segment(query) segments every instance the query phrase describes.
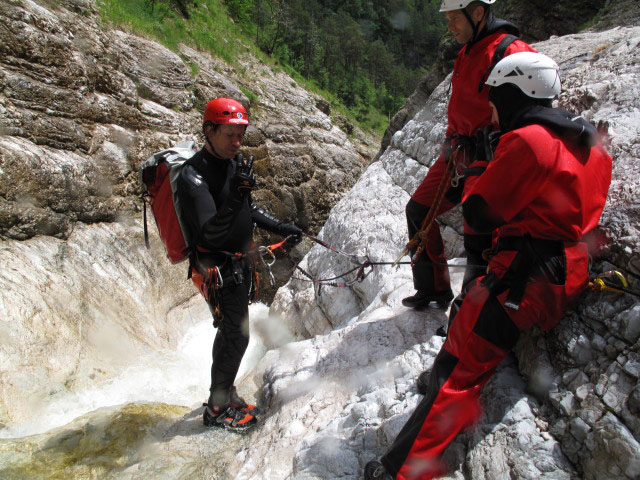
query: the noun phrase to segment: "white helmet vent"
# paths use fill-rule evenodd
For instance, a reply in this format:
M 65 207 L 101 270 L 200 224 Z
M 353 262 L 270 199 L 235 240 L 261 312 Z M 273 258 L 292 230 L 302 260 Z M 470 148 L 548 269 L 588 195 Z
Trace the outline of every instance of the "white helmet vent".
M 446 12 L 450 11 L 459 10 L 466 8 L 473 0 L 442 0 L 439 12 Z M 478 0 L 488 5 L 494 4 L 496 0 Z
M 560 93 L 561 85 L 558 72 L 559 67 L 551 58 L 536 52 L 518 52 L 503 58 L 494 68 L 487 79 L 486 83 L 491 86 L 499 86 L 507 83 L 515 85 L 525 94 L 532 97 L 551 99 Z
M 510 73 L 505 75 L 505 77 L 510 77 L 521 76 L 525 75 L 519 67 L 517 67 Z M 531 76 L 528 77 L 531 78 Z

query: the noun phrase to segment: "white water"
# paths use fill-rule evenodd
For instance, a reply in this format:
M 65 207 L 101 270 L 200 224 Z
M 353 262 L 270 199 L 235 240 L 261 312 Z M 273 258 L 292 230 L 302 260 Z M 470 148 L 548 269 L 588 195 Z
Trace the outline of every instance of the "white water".
M 211 350 L 216 331 L 212 326 L 208 311 L 206 316 L 189 328 L 175 350 L 149 351 L 139 358 L 139 362 L 129 367 L 117 376 L 100 385 L 75 392 L 69 391 L 51 398 L 48 403 L 42 405 L 34 410 L 32 420 L 0 430 L 0 438 L 18 438 L 41 433 L 66 424 L 80 416 L 100 408 L 132 402 L 159 402 L 196 407 L 206 400 L 210 383 Z M 263 304 L 250 305 L 250 327 L 251 339 L 238 373 L 237 380 L 251 370 L 264 355 L 267 350 L 256 325 L 273 322 L 268 316 L 268 307 Z

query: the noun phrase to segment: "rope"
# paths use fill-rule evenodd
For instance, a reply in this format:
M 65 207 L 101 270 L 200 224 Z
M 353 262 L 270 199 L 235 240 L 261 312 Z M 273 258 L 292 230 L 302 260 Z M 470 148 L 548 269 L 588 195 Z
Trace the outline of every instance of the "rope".
M 427 215 L 423 221 L 421 228 L 407 244 L 402 252 L 393 264 L 393 266 L 398 265 L 403 257 L 409 254 L 412 249 L 418 246 L 416 251 L 412 258 L 412 263 L 420 256 L 426 244 L 428 235 L 434 223 L 437 216 L 437 212 L 441 204 L 445 194 L 448 189 L 455 170 L 455 166 L 460 152 L 463 148 L 461 143 L 448 157 L 446 169 L 444 174 L 439 184 L 432 204 Z
M 318 238 L 305 233 L 302 233 L 307 237 L 316 243 L 332 251 L 337 254 L 345 257 L 349 259 L 352 263 L 360 265 L 357 255 L 344 252 Z
M 342 288 L 351 286 L 362 281 L 373 271 L 373 266 L 367 273 L 366 268 L 371 265 L 365 263 L 350 270 L 334 277 L 322 279 L 316 279 L 308 272 L 296 265 L 295 269 L 299 270 L 307 279 L 296 277 L 292 277 L 292 279 L 311 283 L 320 286 L 328 286 Z M 341 282 L 335 282 L 333 281 L 346 276 L 356 271 L 358 272 L 353 279 Z
M 306 282 L 319 286 L 328 286 L 342 288 L 349 287 L 366 279 L 374 270 L 376 266 L 383 266 L 412 265 L 414 261 L 372 261 L 366 255 L 364 262 L 360 262 L 357 255 L 345 252 L 315 237 L 304 233 L 304 235 L 325 248 L 350 259 L 356 266 L 344 272 L 333 277 L 317 279 L 296 264 L 293 271 L 298 270 L 307 278 L 290 277 L 294 280 Z M 620 271 L 615 270 L 603 273 L 591 279 L 587 286 L 596 291 L 610 291 L 629 294 L 640 298 L 640 293 L 630 289 L 627 280 Z M 451 268 L 484 268 L 487 266 L 470 264 L 461 265 L 428 261 L 427 264 Z M 334 281 L 345 277 L 357 271 L 354 278 L 341 282 Z
M 315 284 L 319 286 L 323 285 L 342 288 L 351 286 L 362 281 L 373 272 L 376 266 L 392 265 L 391 266 L 413 264 L 409 261 L 397 261 L 393 262 L 389 261 L 379 261 L 375 262 L 370 260 L 369 256 L 364 256 L 364 261 L 360 261 L 358 255 L 345 252 L 319 239 L 308 234 L 303 234 L 323 247 L 349 259 L 356 266 L 344 272 L 333 277 L 318 279 L 298 265 L 295 265 L 294 270 L 299 270 L 306 278 L 295 277 L 291 276 L 292 279 Z M 447 263 L 425 262 L 434 266 L 444 266 L 452 268 L 484 268 L 486 265 L 474 265 L 470 264 L 464 265 L 451 264 Z M 357 273 L 354 278 L 340 282 L 335 282 L 335 280 L 345 277 L 357 271 Z
M 147 223 L 147 216 L 146 199 L 146 195 L 142 195 L 143 205 L 143 223 L 144 239 L 146 248 L 149 249 L 150 247 L 149 237 Z

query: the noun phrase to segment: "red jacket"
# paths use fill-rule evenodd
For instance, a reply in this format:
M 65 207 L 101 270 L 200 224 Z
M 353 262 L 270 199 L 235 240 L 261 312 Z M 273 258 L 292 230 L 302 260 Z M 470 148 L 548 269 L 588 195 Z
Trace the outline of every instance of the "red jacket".
M 507 34 L 505 27 L 499 29 L 476 42 L 470 47 L 466 44 L 459 52 L 455 62 L 452 77 L 452 92 L 448 107 L 448 126 L 446 136 L 450 137 L 454 134 L 469 136 L 474 135 L 477 129 L 490 125 L 492 112 L 488 103 L 488 86 L 483 84 L 488 75 L 494 54 L 500 42 Z M 529 51 L 536 52 L 533 48 L 521 40 L 516 40 L 506 49 L 505 56 L 518 52 Z M 482 91 L 478 93 L 478 86 L 483 83 Z M 511 25 L 504 22 L 505 26 Z
M 481 198 L 485 205 L 486 218 L 495 220 L 496 216 L 504 223 L 494 234 L 494 242 L 498 242 L 501 237 L 517 237 L 527 235 L 539 239 L 563 241 L 564 246 L 564 257 L 566 277 L 563 288 L 565 297 L 569 302 L 575 299 L 586 286 L 588 279 L 588 254 L 587 245 L 581 241 L 582 237 L 597 226 L 605 205 L 612 174 L 612 159 L 599 143 L 589 149 L 563 139 L 555 132 L 537 123 L 504 134 L 501 138 L 494 157 L 483 174 L 468 188 L 463 197 L 463 213 L 472 200 Z M 489 269 L 501 278 L 507 272 L 517 252 L 511 251 L 500 251 L 490 260 Z M 555 314 L 548 317 L 549 322 L 539 325 L 544 329 L 551 328 L 559 319 L 564 308 L 564 299 L 551 296 L 546 301 Z M 527 324 L 520 318 L 520 327 L 525 328 Z M 473 220 L 478 221 L 480 216 L 476 211 Z
M 572 242 L 578 241 L 588 232 L 597 226 L 604 207 L 611 179 L 612 159 L 599 144 L 587 150 L 564 140 L 549 129 L 540 125 L 530 125 L 502 135 L 494 158 L 469 191 L 465 192 L 463 202 L 472 195 L 480 195 L 491 210 L 507 223 L 498 229 L 497 236 L 520 236 L 526 234 L 539 238 Z

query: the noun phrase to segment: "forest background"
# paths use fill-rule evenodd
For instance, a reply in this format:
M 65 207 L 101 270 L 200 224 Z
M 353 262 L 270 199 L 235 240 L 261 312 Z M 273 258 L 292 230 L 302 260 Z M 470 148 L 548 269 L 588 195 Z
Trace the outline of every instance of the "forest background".
M 391 118 L 437 58 L 438 47 L 446 28 L 443 16 L 438 11 L 441 0 L 101 0 L 100 5 L 104 19 L 156 38 L 176 52 L 178 43 L 183 42 L 210 51 L 233 65 L 235 58 L 245 49 L 251 49 L 266 62 L 280 66 L 309 89 L 322 94 L 336 108 L 363 127 L 382 133 Z M 256 100 L 251 91 L 244 91 L 250 100 Z
M 308 90 L 318 93 L 330 102 L 333 109 L 366 130 L 385 135 L 381 148 L 388 144 L 388 138 L 400 125 L 389 124 L 393 116 L 402 108 L 406 109 L 405 100 L 416 91 L 427 96 L 453 68 L 453 60 L 460 47 L 447 32 L 445 18 L 439 11 L 441 0 L 98 0 L 103 20 L 118 27 L 156 39 L 178 54 L 178 44 L 183 43 L 207 51 L 239 69 L 239 76 L 251 77 L 252 72 L 244 71 L 236 60 L 248 50 L 263 62 L 285 71 Z M 638 0 L 499 0 L 494 8 L 498 16 L 513 21 L 522 28 L 522 38 L 529 42 L 580 31 L 597 23 L 602 30 L 620 24 L 638 24 Z M 240 86 L 253 105 L 259 104 L 256 93 Z M 620 21 L 626 11 L 630 19 Z M 193 65 L 193 75 L 197 75 L 197 67 Z

